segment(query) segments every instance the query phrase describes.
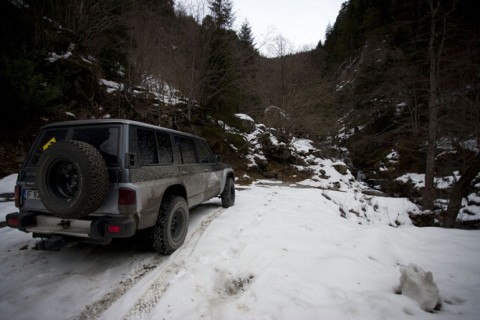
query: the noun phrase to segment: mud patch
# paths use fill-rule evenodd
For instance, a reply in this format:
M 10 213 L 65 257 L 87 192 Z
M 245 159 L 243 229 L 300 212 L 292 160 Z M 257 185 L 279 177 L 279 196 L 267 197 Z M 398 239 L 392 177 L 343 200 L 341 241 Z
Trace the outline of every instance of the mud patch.
M 227 279 L 224 279 L 223 284 L 220 285 L 218 291 L 219 295 L 223 297 L 230 297 L 238 295 L 246 291 L 254 279 L 254 275 L 250 274 L 249 275 Z

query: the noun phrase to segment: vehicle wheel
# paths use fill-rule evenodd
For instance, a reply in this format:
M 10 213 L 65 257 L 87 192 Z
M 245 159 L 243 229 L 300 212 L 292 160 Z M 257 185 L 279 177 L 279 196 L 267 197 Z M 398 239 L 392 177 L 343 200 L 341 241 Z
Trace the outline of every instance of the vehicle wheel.
M 235 201 L 235 188 L 234 181 L 232 177 L 229 177 L 226 182 L 225 188 L 221 195 L 222 203 L 222 207 L 227 208 L 234 205 Z
M 44 152 L 39 161 L 36 171 L 35 182 L 42 202 L 47 209 L 56 216 L 60 218 L 71 219 L 79 218 L 89 214 L 96 210 L 102 203 L 106 195 L 108 186 L 108 174 L 106 165 L 104 160 L 97 149 L 91 145 L 82 141 L 70 140 L 55 143 Z
M 164 200 L 160 208 L 160 212 L 153 230 L 153 246 L 155 250 L 162 254 L 166 255 L 170 254 L 180 247 L 183 244 L 187 234 L 188 229 L 189 211 L 187 203 L 183 197 L 176 196 Z

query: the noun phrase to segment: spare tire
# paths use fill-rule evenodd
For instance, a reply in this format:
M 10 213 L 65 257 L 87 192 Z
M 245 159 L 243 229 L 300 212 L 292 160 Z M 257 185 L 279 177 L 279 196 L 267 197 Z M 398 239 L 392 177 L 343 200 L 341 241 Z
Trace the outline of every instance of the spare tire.
M 108 174 L 105 162 L 98 150 L 93 146 L 85 142 L 73 140 L 68 140 L 55 143 L 45 151 L 40 158 L 36 171 L 35 182 L 42 202 L 47 209 L 56 216 L 60 218 L 71 219 L 79 218 L 94 212 L 102 203 L 106 195 L 108 187 Z

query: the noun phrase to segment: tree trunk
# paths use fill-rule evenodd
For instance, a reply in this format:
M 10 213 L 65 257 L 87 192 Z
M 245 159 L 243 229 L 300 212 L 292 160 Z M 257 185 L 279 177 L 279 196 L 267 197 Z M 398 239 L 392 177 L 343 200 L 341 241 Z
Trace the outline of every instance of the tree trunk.
M 462 198 L 467 195 L 468 189 L 472 180 L 475 178 L 480 171 L 480 152 L 474 159 L 458 181 L 455 185 L 450 196 L 449 204 L 447 212 L 447 216 L 445 226 L 450 228 L 456 226 L 456 219 L 459 211 L 461 207 Z
M 435 7 L 432 0 L 429 1 L 431 15 L 428 53 L 429 63 L 429 100 L 428 104 L 429 112 L 428 141 L 426 156 L 425 188 L 423 198 L 424 210 L 432 210 L 434 206 L 434 202 L 436 195 L 434 183 L 436 147 L 437 140 L 438 118 L 438 107 L 439 103 L 438 98 L 438 61 L 441 50 L 441 46 L 437 50 L 435 40 L 437 36 L 436 23 L 437 25 L 437 16 L 440 5 L 440 0 Z

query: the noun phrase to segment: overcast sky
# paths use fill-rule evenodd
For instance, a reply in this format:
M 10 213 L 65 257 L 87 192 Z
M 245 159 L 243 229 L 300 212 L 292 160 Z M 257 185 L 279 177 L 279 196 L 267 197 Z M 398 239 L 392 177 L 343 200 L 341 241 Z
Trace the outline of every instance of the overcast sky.
M 233 2 L 236 21 L 237 31 L 242 23 L 246 18 L 251 25 L 257 44 L 261 45 L 265 37 L 280 34 L 282 35 L 292 43 L 295 51 L 303 49 L 305 46 L 309 47 L 315 47 L 320 40 L 324 41 L 325 32 L 326 26 L 330 23 L 333 25 L 340 9 L 341 4 L 346 0 L 240 0 L 234 0 Z
M 324 41 L 325 31 L 326 27 L 329 23 L 333 25 L 340 9 L 341 5 L 345 0 L 232 0 L 233 4 L 233 10 L 236 18 L 234 28 L 238 31 L 243 21 L 247 19 L 252 29 L 257 45 L 261 52 L 268 55 L 268 45 L 264 42 L 268 39 L 272 40 L 276 35 L 280 34 L 292 43 L 294 52 L 306 48 L 312 48 L 316 46 L 320 40 Z M 206 0 L 177 0 L 176 3 L 182 3 L 201 2 L 206 3 Z

